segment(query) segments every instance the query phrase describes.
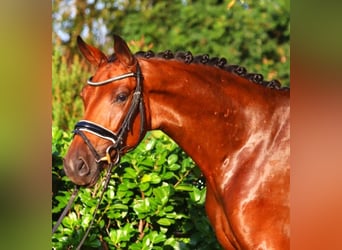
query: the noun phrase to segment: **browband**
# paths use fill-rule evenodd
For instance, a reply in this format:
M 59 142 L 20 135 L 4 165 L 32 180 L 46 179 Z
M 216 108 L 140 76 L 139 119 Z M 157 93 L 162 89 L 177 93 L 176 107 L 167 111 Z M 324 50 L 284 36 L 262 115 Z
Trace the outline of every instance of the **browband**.
M 132 72 L 128 73 L 111 78 L 103 81 L 97 82 L 93 82 L 92 79 L 94 77 L 90 77 L 87 81 L 88 84 L 94 86 L 98 86 L 107 84 L 111 82 L 123 79 L 129 77 L 136 77 L 136 73 Z

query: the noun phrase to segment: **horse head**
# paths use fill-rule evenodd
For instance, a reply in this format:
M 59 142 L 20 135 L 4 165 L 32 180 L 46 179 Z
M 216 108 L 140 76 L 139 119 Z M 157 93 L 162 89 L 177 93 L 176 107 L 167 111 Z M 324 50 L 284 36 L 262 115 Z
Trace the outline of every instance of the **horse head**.
M 90 78 L 80 94 L 84 105 L 84 115 L 81 121 L 76 124 L 74 132 L 74 138 L 64 159 L 64 169 L 68 177 L 75 183 L 79 185 L 91 186 L 95 184 L 99 177 L 100 172 L 106 165 L 119 160 L 121 155 L 134 148 L 141 140 L 146 132 L 144 125 L 145 111 L 142 96 L 142 77 L 137 59 L 134 56 L 123 39 L 115 35 L 114 38 L 114 55 L 107 57 L 103 52 L 96 48 L 87 44 L 79 37 L 77 39 L 78 46 L 81 52 L 88 62 L 97 68 L 95 74 Z

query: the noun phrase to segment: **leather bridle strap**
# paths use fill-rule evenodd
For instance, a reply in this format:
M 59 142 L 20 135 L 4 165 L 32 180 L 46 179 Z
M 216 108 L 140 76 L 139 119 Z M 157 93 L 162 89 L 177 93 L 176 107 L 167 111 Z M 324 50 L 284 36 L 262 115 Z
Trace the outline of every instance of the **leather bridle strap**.
M 100 86 L 119 80 L 129 77 L 136 77 L 137 82 L 135 90 L 134 90 L 132 102 L 126 115 L 117 134 L 102 126 L 98 124 L 91 121 L 85 120 L 81 120 L 75 125 L 74 134 L 77 134 L 81 136 L 92 152 L 95 157 L 97 163 L 104 161 L 109 159 L 109 152 L 104 157 L 100 157 L 85 135 L 80 131 L 85 131 L 93 134 L 101 138 L 112 141 L 112 145 L 107 148 L 107 151 L 114 150 L 119 153 L 125 147 L 124 142 L 128 132 L 132 129 L 133 122 L 135 115 L 139 112 L 141 117 L 140 126 L 140 130 L 139 141 L 142 139 L 144 130 L 145 120 L 145 112 L 142 95 L 142 80 L 143 78 L 139 64 L 137 64 L 136 68 L 136 73 L 127 73 L 104 81 L 96 82 L 92 82 L 92 77 L 88 80 L 88 84 L 94 86 Z
M 107 84 L 112 82 L 115 81 L 130 77 L 136 77 L 136 73 L 132 72 L 124 74 L 123 74 L 106 80 L 98 82 L 94 82 L 92 81 L 92 77 L 89 78 L 87 82 L 90 85 L 95 86 L 99 86 Z
M 110 180 L 111 174 L 116 168 L 119 164 L 119 162 L 115 163 L 113 163 L 109 164 L 109 167 L 107 172 L 105 181 L 104 186 L 99 199 L 96 207 L 93 213 L 92 220 L 91 220 L 86 232 L 85 233 L 79 244 L 76 249 L 76 250 L 80 250 L 82 245 L 84 244 L 84 242 L 88 235 L 92 226 L 93 222 L 94 222 L 96 213 L 103 198 L 103 196 L 108 186 Z
M 117 145 L 118 140 L 116 135 L 110 131 L 99 125 L 86 120 L 82 120 L 77 123 L 73 132 L 75 135 L 79 135 L 84 141 L 94 156 L 96 164 L 97 163 L 98 164 L 103 161 L 107 161 L 109 165 L 112 162 L 110 154 L 110 152 L 113 147 L 113 145 Z M 88 138 L 83 132 L 84 131 L 88 132 L 105 139 L 112 141 L 113 144 L 108 147 L 106 151 L 106 156 L 102 157 L 100 156 Z
M 79 190 L 77 186 L 75 184 L 74 190 L 69 200 L 67 205 L 64 209 L 55 225 L 54 226 L 52 230 L 52 234 L 54 234 L 59 226 L 66 215 L 77 195 Z
M 141 68 L 137 62 L 136 69 L 136 73 L 135 75 L 137 82 L 135 90 L 133 94 L 133 99 L 130 107 L 119 130 L 118 135 L 118 139 L 123 140 L 126 136 L 127 134 L 132 128 L 134 116 L 139 112 L 141 117 L 140 127 L 140 131 L 139 140 L 142 139 L 145 123 L 145 112 L 142 95 L 142 84 L 143 76 L 141 72 Z
M 118 136 L 116 135 L 111 131 L 105 128 L 98 124 L 94 123 L 90 121 L 84 120 L 80 120 L 75 126 L 74 134 L 75 133 L 77 133 L 77 131 L 85 131 L 93 134 L 104 139 L 109 140 L 113 142 L 113 144 L 116 144 L 118 140 Z
M 95 160 L 97 163 L 101 161 L 101 157 L 100 156 L 96 150 L 87 137 L 82 131 L 81 129 L 75 129 L 74 132 L 74 134 L 76 134 L 82 137 L 82 138 L 87 145 L 90 150 L 94 156 Z

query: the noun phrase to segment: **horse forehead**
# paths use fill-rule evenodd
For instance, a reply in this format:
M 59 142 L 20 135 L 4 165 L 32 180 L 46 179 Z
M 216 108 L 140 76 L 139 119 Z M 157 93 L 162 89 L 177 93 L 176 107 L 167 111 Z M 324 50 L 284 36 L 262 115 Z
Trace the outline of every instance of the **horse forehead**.
M 99 81 L 106 80 L 112 77 L 116 76 L 125 72 L 125 69 L 119 64 L 121 63 L 108 63 L 98 68 L 93 76 L 93 80 L 95 81 Z

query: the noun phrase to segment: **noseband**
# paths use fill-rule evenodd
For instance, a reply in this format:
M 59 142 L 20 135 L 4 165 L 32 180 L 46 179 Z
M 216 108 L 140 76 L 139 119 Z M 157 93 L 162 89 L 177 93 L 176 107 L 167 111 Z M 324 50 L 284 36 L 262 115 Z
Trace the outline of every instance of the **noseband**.
M 141 140 L 143 135 L 145 120 L 145 113 L 142 95 L 142 84 L 143 78 L 139 64 L 137 63 L 136 69 L 136 73 L 132 72 L 117 76 L 103 81 L 97 82 L 93 82 L 91 76 L 87 82 L 90 86 L 100 86 L 114 82 L 123 79 L 131 77 L 136 77 L 136 87 L 133 93 L 133 97 L 131 105 L 117 133 L 115 133 L 108 129 L 102 126 L 91 121 L 85 120 L 80 120 L 75 126 L 73 133 L 82 137 L 82 138 L 87 145 L 94 156 L 97 164 L 98 164 L 106 160 L 108 164 L 114 163 L 115 164 L 119 162 L 122 151 L 126 146 L 125 143 L 125 139 L 132 126 L 135 115 L 139 112 L 141 117 L 140 127 L 140 131 L 139 140 Z M 106 150 L 106 156 L 101 157 L 98 153 L 85 134 L 83 133 L 84 131 L 95 135 L 103 139 L 111 141 L 112 143 Z M 112 150 L 116 152 L 115 159 L 111 159 L 111 154 Z

